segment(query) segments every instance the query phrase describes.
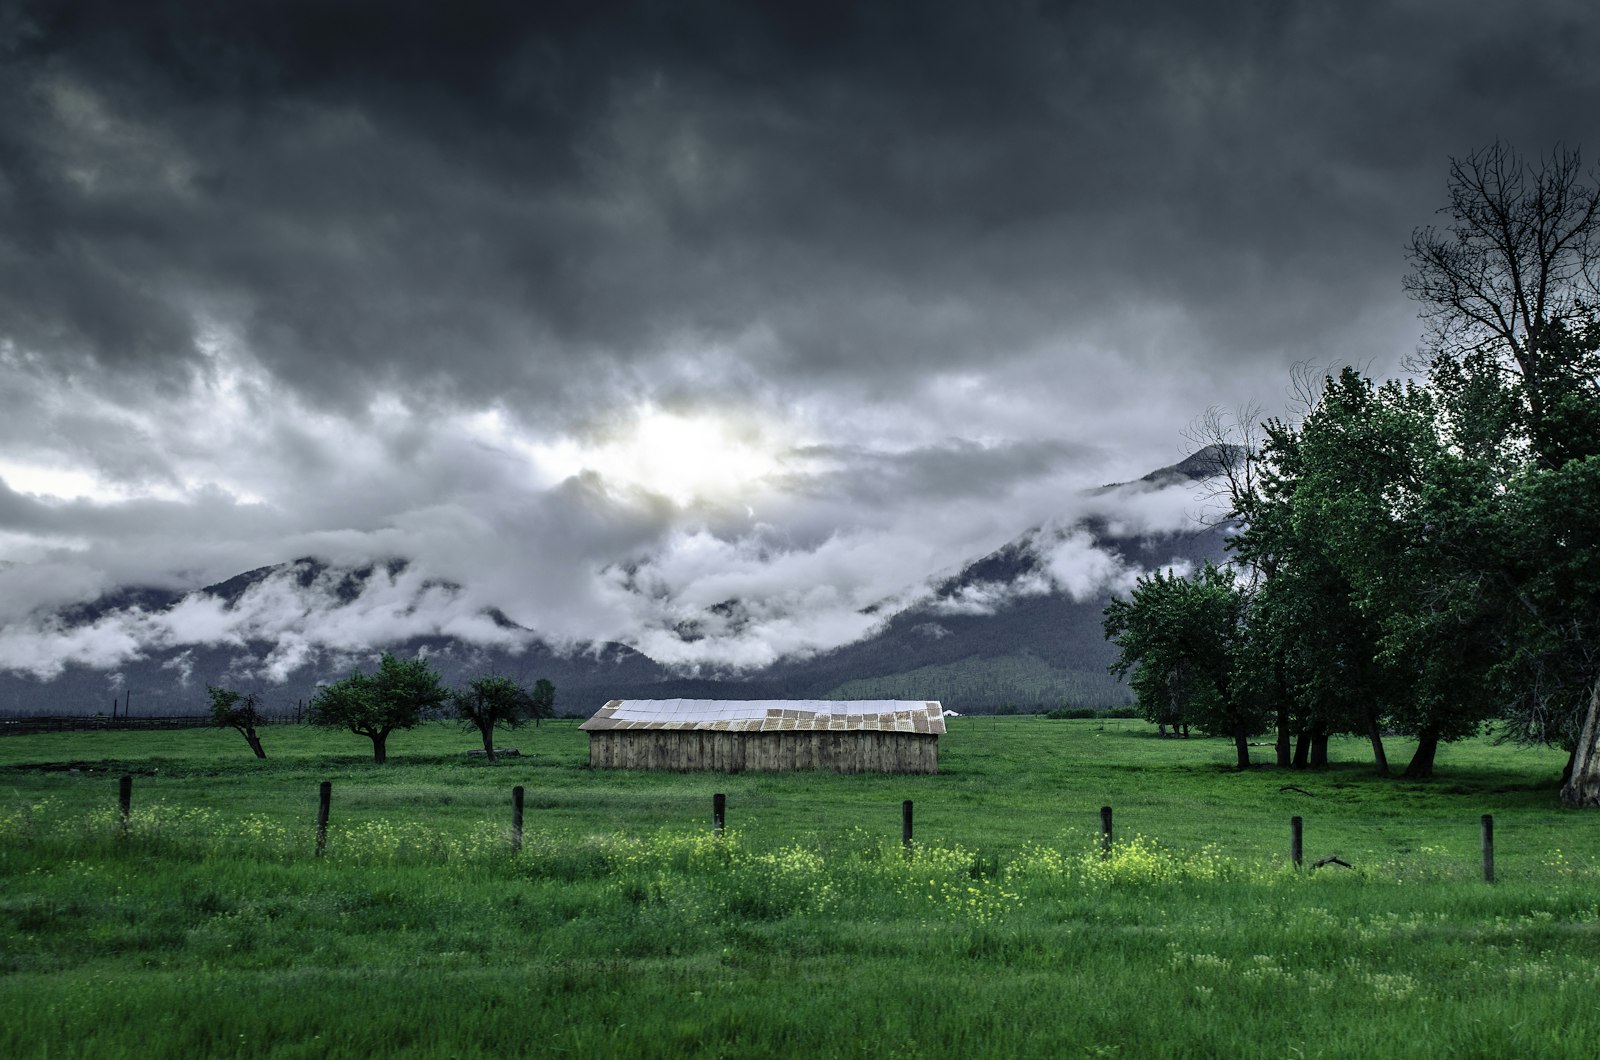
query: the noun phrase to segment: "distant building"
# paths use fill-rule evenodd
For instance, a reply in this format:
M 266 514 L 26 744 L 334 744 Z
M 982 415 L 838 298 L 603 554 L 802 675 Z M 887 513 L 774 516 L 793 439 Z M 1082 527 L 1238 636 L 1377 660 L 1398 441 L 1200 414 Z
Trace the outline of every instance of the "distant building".
M 579 727 L 589 734 L 590 765 L 595 768 L 740 771 L 832 770 L 838 772 L 938 773 L 938 739 L 946 730 L 941 704 L 935 701 L 612 700 Z

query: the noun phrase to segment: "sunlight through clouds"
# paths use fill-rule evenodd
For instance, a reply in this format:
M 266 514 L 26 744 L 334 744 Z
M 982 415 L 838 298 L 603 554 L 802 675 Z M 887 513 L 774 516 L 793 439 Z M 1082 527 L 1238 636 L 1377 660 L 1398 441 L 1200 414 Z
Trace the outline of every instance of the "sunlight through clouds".
M 562 478 L 592 470 L 613 486 L 658 494 L 683 507 L 699 502 L 740 501 L 772 487 L 771 478 L 784 468 L 781 450 L 766 432 L 732 418 L 708 413 L 678 414 L 647 406 L 622 418 L 622 426 L 604 431 L 593 443 L 571 438 L 533 447 L 534 459 L 551 475 Z

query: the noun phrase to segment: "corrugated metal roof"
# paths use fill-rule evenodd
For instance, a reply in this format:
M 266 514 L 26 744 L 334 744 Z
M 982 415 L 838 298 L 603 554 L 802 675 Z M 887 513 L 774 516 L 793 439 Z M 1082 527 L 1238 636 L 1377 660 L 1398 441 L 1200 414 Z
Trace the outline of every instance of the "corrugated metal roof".
M 943 734 L 946 730 L 941 705 L 936 701 L 859 700 L 855 701 L 795 700 L 757 700 L 753 701 L 668 699 L 664 700 L 612 700 L 579 727 L 586 731 L 639 729 L 708 730 L 753 732 L 838 730 Z

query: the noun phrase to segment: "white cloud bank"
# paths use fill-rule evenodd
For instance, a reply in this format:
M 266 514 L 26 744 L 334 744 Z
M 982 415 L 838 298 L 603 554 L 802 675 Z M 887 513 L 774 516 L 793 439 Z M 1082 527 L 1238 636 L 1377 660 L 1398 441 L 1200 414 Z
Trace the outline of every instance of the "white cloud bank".
M 1087 494 L 1095 452 L 1064 443 L 990 444 L 925 437 L 896 450 L 866 432 L 817 431 L 815 409 L 621 411 L 590 434 L 543 435 L 501 407 L 445 412 L 381 393 L 358 418 L 308 409 L 240 357 L 220 350 L 183 393 L 164 396 L 162 416 L 123 414 L 108 396 L 86 387 L 75 415 L 123 427 L 120 443 L 82 434 L 72 450 L 37 444 L 27 457 L 42 466 L 76 457 L 89 469 L 102 467 L 130 436 L 148 448 L 146 471 L 116 495 L 62 497 L 0 490 L 16 559 L 0 570 L 0 668 L 50 677 L 72 664 L 108 669 L 149 652 L 200 646 L 271 645 L 261 677 L 278 681 L 319 653 L 350 653 L 413 637 L 439 635 L 510 647 L 529 636 L 487 617 L 493 609 L 557 646 L 620 641 L 667 665 L 689 670 L 746 669 L 852 642 L 901 607 L 928 598 L 934 581 L 1034 526 L 1035 571 L 1018 584 L 971 587 L 940 605 L 953 610 L 991 610 L 1013 595 L 1057 591 L 1082 599 L 1127 582 L 1137 573 L 1072 522 L 1093 517 L 1126 534 L 1168 533 L 1193 516 L 1194 497 L 1182 488 Z M 304 585 L 296 568 L 256 582 L 232 603 L 192 591 L 170 610 L 125 605 L 89 621 L 63 622 L 56 610 L 131 584 L 180 592 L 304 554 L 333 565 Z M 340 598 L 344 570 L 391 558 L 406 559 L 404 569 L 379 568 L 352 599 Z M 676 460 L 697 463 L 657 491 L 649 473 Z M 49 419 L 28 420 L 26 386 L 12 394 L 26 429 L 48 427 Z M 725 446 L 735 454 L 725 474 L 717 466 Z

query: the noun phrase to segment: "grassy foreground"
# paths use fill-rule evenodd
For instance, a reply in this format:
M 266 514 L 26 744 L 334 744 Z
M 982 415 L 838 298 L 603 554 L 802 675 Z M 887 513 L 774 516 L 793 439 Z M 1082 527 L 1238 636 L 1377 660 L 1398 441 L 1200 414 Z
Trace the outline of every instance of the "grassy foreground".
M 1372 777 L 1357 742 L 1335 746 L 1328 773 L 1231 772 L 1226 742 L 1157 740 L 1142 722 L 956 719 L 934 777 L 589 772 L 574 723 L 556 723 L 506 739 L 525 755 L 493 766 L 463 758 L 473 739 L 441 724 L 393 737 L 387 767 L 372 766 L 364 740 L 306 729 L 266 729 L 267 762 L 257 762 L 233 732 L 58 734 L 0 739 L 0 1056 L 943 1056 L 1600 1056 L 1600 815 L 1561 810 L 1555 797 L 1560 754 L 1476 742 L 1442 752 L 1439 778 L 1425 785 Z M 1290 815 L 1304 816 L 1307 861 L 1334 853 L 1354 865 L 1296 873 L 1286 867 Z M 1478 816 L 1496 815 L 1497 883 L 1480 881 Z M 317 783 L 335 785 L 326 857 L 312 854 Z M 511 786 L 527 789 L 526 843 L 516 855 L 508 842 Z M 1118 841 L 1109 859 L 1097 852 L 1098 807 L 1114 806 Z M 917 844 L 908 858 L 899 846 L 900 800 L 915 800 Z M 134 774 L 134 813 L 125 833 L 116 812 L 117 776 Z M 708 829 L 712 791 L 728 793 L 729 836 Z

